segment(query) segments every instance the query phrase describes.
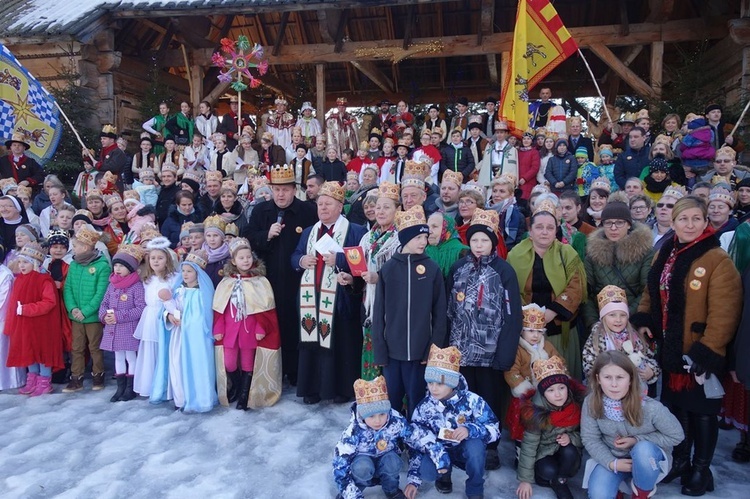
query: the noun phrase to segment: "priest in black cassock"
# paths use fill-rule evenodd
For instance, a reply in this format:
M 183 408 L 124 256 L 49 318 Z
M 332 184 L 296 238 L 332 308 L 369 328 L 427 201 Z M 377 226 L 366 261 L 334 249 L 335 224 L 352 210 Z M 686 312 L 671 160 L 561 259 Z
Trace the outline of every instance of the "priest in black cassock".
M 351 272 L 343 253 L 324 251 L 322 255 L 315 246 L 325 240 L 332 246 L 343 248 L 357 246 L 367 231 L 363 226 L 351 223 L 341 214 L 345 198 L 344 188 L 336 182 L 325 182 L 319 191 L 317 206 L 319 222 L 304 231 L 296 249 L 291 258 L 291 264 L 302 276 L 299 294 L 299 315 L 298 330 L 300 337 L 297 395 L 307 404 L 314 404 L 322 400 L 332 399 L 335 403 L 346 403 L 354 396 L 353 383 L 360 376 L 363 335 L 360 318 L 362 295 L 351 288 L 347 289 L 342 280 L 345 274 Z
M 297 383 L 298 352 L 299 332 L 297 303 L 299 291 L 300 275 L 290 264 L 290 258 L 296 247 L 304 229 L 311 226 L 317 222 L 317 213 L 314 205 L 295 198 L 296 187 L 294 169 L 279 166 L 271 169 L 271 186 L 274 199 L 257 204 L 252 211 L 248 224 L 241 235 L 249 240 L 258 257 L 266 263 L 267 275 L 273 289 L 281 336 L 282 352 L 282 369 L 288 380 L 293 385 Z

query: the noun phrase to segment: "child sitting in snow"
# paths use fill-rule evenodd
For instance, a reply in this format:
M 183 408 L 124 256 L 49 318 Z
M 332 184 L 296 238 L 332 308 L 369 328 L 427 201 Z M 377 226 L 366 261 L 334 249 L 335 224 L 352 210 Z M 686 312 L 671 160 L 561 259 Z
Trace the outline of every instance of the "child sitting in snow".
M 413 429 L 402 415 L 391 407 L 384 376 L 379 376 L 370 382 L 359 378 L 354 384 L 356 403 L 352 404 L 350 423 L 335 448 L 333 463 L 334 478 L 339 490 L 338 498 L 349 499 L 362 499 L 364 488 L 380 484 L 386 497 L 393 499 L 405 497 L 399 486 L 399 473 L 402 465 L 401 448 L 415 443 Z M 427 445 L 430 455 L 436 457 L 436 466 L 444 469 L 449 466 L 447 455 L 440 444 L 428 438 Z M 409 468 L 408 481 L 416 488 L 421 482 L 418 475 L 418 468 L 414 466 Z M 410 462 L 414 463 L 413 450 Z
M 552 343 L 545 341 L 546 324 L 545 319 L 546 307 L 541 307 L 533 303 L 522 307 L 523 317 L 523 325 L 514 364 L 510 369 L 503 374 L 506 382 L 511 389 L 513 397 L 506 416 L 506 424 L 511 432 L 511 439 L 515 441 L 517 453 L 520 448 L 523 432 L 523 428 L 520 422 L 520 416 L 521 398 L 534 391 L 534 381 L 532 375 L 532 364 L 539 360 L 546 360 L 554 356 L 562 357 Z
M 425 372 L 425 379 L 428 385 L 428 394 L 416 407 L 412 417 L 412 424 L 416 427 L 414 431 L 424 431 L 430 433 L 442 444 L 449 456 L 452 464 L 464 470 L 468 475 L 465 492 L 468 497 L 482 497 L 484 492 L 484 474 L 486 445 L 500 438 L 500 431 L 498 419 L 483 399 L 467 389 L 467 383 L 459 371 L 461 354 L 455 346 L 441 349 L 432 344 Z M 433 460 L 424 459 L 423 450 L 414 455 L 418 460 L 420 477 L 424 480 L 436 481 L 435 486 L 438 492 L 447 494 L 452 492 L 451 465 L 447 469 L 437 468 Z M 410 483 L 405 491 L 406 497 L 413 497 L 415 493 L 411 488 L 417 485 Z
M 608 285 L 603 288 L 597 296 L 600 320 L 594 325 L 582 351 L 583 372 L 587 377 L 601 351 L 616 350 L 623 352 L 634 362 L 642 380 L 650 385 L 656 383 L 661 371 L 660 367 L 646 341 L 629 321 L 629 309 L 625 291 L 615 285 Z

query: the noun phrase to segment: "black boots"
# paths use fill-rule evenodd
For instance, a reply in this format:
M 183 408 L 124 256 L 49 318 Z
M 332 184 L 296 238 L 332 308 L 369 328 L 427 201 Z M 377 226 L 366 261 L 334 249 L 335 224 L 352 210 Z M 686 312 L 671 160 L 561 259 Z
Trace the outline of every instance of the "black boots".
M 560 478 L 558 479 L 552 480 L 549 482 L 549 486 L 555 494 L 557 499 L 575 499 L 567 483 L 567 479 Z
M 485 454 L 485 470 L 494 470 L 499 469 L 501 465 L 500 460 L 498 453 L 497 448 L 487 448 Z
M 121 374 L 116 376 L 117 383 L 117 387 L 116 391 L 112 397 L 110 398 L 110 402 L 115 402 L 120 401 L 125 391 L 126 387 L 126 376 L 123 374 Z
M 450 471 L 446 473 L 438 476 L 437 480 L 435 482 L 435 487 L 438 492 L 444 494 L 448 494 L 452 493 L 453 489 L 452 484 L 451 475 Z
M 718 437 L 718 421 L 715 415 L 692 414 L 690 416 L 694 432 L 693 436 L 695 447 L 692 466 L 689 477 L 683 484 L 681 494 L 691 496 L 702 496 L 708 491 L 714 491 L 714 483 L 712 474 L 709 468 L 712 461 Z
M 239 388 L 236 396 L 237 400 L 236 409 L 241 410 L 247 410 L 248 406 L 248 402 L 249 394 L 252 378 L 252 372 L 242 371 L 241 370 L 241 374 L 239 384 Z
M 120 401 L 128 401 L 132 400 L 138 396 L 134 391 L 133 388 L 134 375 L 125 375 L 125 390 L 121 397 L 120 396 Z
M 670 410 L 680 423 L 683 429 L 685 436 L 684 440 L 673 449 L 673 461 L 671 470 L 662 481 L 662 483 L 669 483 L 679 477 L 681 485 L 686 484 L 690 475 L 691 467 L 690 457 L 693 444 L 693 429 L 690 422 L 690 416 L 688 412 L 674 406 Z
M 227 397 L 229 403 L 235 402 L 239 393 L 241 373 L 239 369 L 233 371 L 227 371 L 227 376 L 230 382 L 227 391 Z

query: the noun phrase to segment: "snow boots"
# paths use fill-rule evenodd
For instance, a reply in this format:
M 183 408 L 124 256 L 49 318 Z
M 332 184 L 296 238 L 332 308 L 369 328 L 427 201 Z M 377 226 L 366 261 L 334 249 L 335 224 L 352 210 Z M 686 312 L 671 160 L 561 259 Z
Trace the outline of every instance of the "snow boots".
M 252 372 L 242 371 L 241 372 L 239 387 L 237 397 L 237 402 L 236 409 L 241 410 L 247 410 L 248 406 L 248 402 L 249 394 L 252 378 Z
M 116 377 L 117 383 L 117 387 L 116 391 L 112 397 L 110 398 L 110 402 L 116 402 L 122 400 L 122 397 L 125 391 L 126 383 L 126 376 L 123 374 L 117 374 Z
M 38 376 L 36 381 L 36 385 L 34 391 L 28 395 L 34 397 L 46 394 L 52 393 L 53 389 L 51 386 L 51 376 Z
M 29 395 L 33 393 L 36 387 L 38 380 L 39 376 L 37 373 L 33 373 L 29 372 L 26 378 L 26 385 L 19 389 L 19 394 Z

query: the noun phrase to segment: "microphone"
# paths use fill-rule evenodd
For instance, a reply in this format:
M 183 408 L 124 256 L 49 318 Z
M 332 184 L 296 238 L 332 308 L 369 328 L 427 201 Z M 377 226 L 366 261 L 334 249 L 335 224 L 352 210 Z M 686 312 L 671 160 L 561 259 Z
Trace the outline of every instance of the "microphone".
M 283 219 L 285 212 L 284 210 L 279 210 L 277 217 L 276 223 L 281 224 L 282 224 Z

